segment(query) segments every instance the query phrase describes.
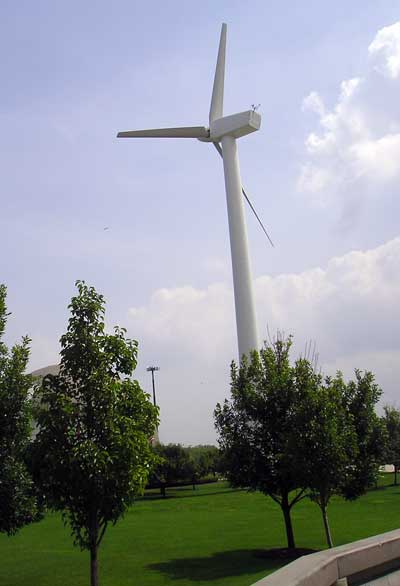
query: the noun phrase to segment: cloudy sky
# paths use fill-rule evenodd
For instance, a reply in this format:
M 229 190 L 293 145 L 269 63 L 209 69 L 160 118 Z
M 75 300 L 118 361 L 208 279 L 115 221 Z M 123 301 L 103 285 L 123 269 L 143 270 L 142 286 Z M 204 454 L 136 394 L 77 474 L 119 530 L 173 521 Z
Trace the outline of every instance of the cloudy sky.
M 225 114 L 241 111 L 259 103 L 263 119 L 261 131 L 239 140 L 242 179 L 276 246 L 272 249 L 251 214 L 247 214 L 260 342 L 280 329 L 295 336 L 294 358 L 310 340 L 318 349 L 320 366 L 330 375 L 340 368 L 350 377 L 354 368 L 373 370 L 384 392 L 383 402 L 399 405 L 400 351 L 399 321 L 400 277 L 400 97 L 400 21 L 397 1 L 374 1 L 254 0 L 251 4 L 237 0 L 167 1 L 96 1 L 4 0 L 0 12 L 1 86 L 0 102 L 1 196 L 0 233 L 1 261 L 0 281 L 7 285 L 10 316 L 7 338 L 9 344 L 27 333 L 32 338 L 31 369 L 58 362 L 59 338 L 65 329 L 75 279 L 84 279 L 107 297 L 107 325 L 121 324 L 140 344 L 137 377 L 148 392 L 152 389 L 147 365 L 158 364 L 157 393 L 161 409 L 160 440 L 190 444 L 215 442 L 212 413 L 216 403 L 229 395 L 229 364 L 237 353 L 225 193 L 221 161 L 212 147 L 194 140 L 116 140 L 116 131 L 150 127 L 206 124 L 221 22 L 228 23 L 228 41 Z

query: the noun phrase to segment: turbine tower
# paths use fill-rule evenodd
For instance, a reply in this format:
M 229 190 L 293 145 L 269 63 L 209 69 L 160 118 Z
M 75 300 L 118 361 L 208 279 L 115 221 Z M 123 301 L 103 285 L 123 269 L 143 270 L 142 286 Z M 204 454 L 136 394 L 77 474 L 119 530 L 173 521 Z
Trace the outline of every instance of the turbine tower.
M 209 115 L 209 126 L 200 126 L 126 131 L 117 133 L 119 138 L 196 138 L 201 141 L 213 143 L 223 160 L 229 227 L 238 342 L 239 359 L 259 348 L 258 342 L 252 285 L 252 280 L 242 194 L 243 194 L 272 245 L 272 243 L 262 223 L 242 186 L 240 174 L 237 146 L 237 139 L 258 130 L 261 124 L 261 115 L 254 109 L 224 117 L 223 111 L 226 41 L 227 26 L 224 22 L 222 26 Z

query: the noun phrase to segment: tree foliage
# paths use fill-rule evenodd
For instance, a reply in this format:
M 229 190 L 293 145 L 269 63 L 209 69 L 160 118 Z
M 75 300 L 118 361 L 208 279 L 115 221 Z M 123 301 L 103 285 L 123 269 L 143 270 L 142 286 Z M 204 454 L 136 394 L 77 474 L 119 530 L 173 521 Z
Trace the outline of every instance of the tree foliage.
M 252 354 L 250 361 L 244 360 L 239 368 L 233 362 L 231 373 L 231 399 L 215 409 L 215 419 L 228 480 L 234 486 L 258 490 L 269 496 L 279 504 L 284 516 L 288 548 L 293 548 L 295 544 L 290 513 L 293 506 L 307 495 L 318 504 L 321 509 L 328 545 L 333 546 L 326 509 L 333 494 L 340 494 L 348 499 L 357 498 L 373 483 L 377 473 L 383 446 L 382 426 L 375 412 L 375 407 L 381 393 L 371 373 L 355 370 L 355 380 L 346 383 L 339 371 L 333 379 L 316 372 L 314 362 L 302 357 L 291 366 L 289 359 L 291 340 L 278 339 L 272 345 Z
M 196 479 L 202 479 L 211 477 L 216 477 L 217 473 L 220 472 L 220 463 L 221 455 L 219 449 L 213 445 L 198 445 L 194 446 L 190 446 L 186 448 L 193 463 L 195 470 Z
M 310 499 L 317 503 L 321 510 L 327 542 L 329 547 L 333 546 L 332 538 L 327 513 L 327 508 L 332 495 L 340 493 L 341 489 L 348 484 L 353 464 L 358 454 L 357 439 L 352 418 L 345 409 L 344 398 L 345 384 L 340 373 L 334 379 L 326 378 L 324 384 L 320 376 L 318 386 L 312 389 L 307 398 L 298 408 L 303 420 L 303 431 L 298 437 L 297 448 L 301 455 L 305 454 L 303 473 L 308 487 Z
M 158 462 L 155 466 L 149 479 L 149 487 L 159 487 L 162 495 L 166 497 L 166 489 L 169 487 L 190 484 L 195 488 L 196 484 L 216 479 L 216 474 L 220 469 L 220 453 L 217 447 L 212 445 L 201 445 L 185 447 L 180 444 L 162 444 L 158 443 L 153 446 L 154 452 L 158 458 Z
M 295 543 L 290 512 L 293 506 L 305 496 L 307 487 L 302 473 L 302 466 L 304 458 L 299 460 L 297 446 L 298 437 L 302 431 L 299 427 L 297 405 L 301 404 L 302 396 L 309 386 L 315 384 L 313 372 L 309 371 L 305 372 L 301 364 L 291 367 L 289 360 L 291 340 L 278 339 L 274 344 L 252 354 L 250 361 L 243 360 L 239 369 L 234 362 L 231 368 L 231 401 L 226 400 L 223 405 L 218 404 L 215 411 L 215 419 L 227 477 L 232 486 L 243 487 L 259 491 L 269 496 L 280 505 L 284 516 L 288 548 L 295 548 Z
M 400 467 L 400 411 L 393 406 L 389 405 L 384 405 L 384 414 L 382 422 L 386 431 L 386 442 L 384 454 L 384 463 L 393 465 L 394 469 L 394 484 L 397 485 L 397 474 Z
M 2 340 L 5 330 L 8 315 L 6 305 L 6 289 L 5 285 L 0 285 L 0 531 L 11 535 L 24 525 L 33 521 L 37 516 L 37 507 L 31 478 L 24 461 L 26 449 L 29 441 L 31 429 L 30 422 L 29 391 L 33 383 L 32 378 L 25 373 L 29 357 L 29 337 L 24 337 L 20 344 L 15 344 L 10 351 Z
M 353 421 L 357 444 L 357 454 L 350 464 L 345 484 L 341 488 L 341 492 L 346 499 L 354 499 L 365 493 L 366 489 L 376 484 L 379 468 L 383 458 L 385 446 L 385 433 L 383 424 L 375 409 L 383 390 L 375 383 L 374 374 L 368 371 L 362 372 L 356 368 L 355 373 L 355 380 L 351 380 L 345 385 L 344 394 L 344 403 L 346 411 Z
M 97 551 L 108 525 L 115 524 L 133 500 L 144 489 L 154 458 L 149 441 L 157 424 L 157 410 L 135 380 L 129 378 L 136 366 L 137 342 L 126 338 L 126 329 L 115 327 L 113 334 L 106 334 L 104 320 L 104 297 L 83 282 L 77 281 L 78 294 L 72 298 L 69 308 L 71 313 L 66 333 L 61 337 L 61 361 L 58 376 L 48 375 L 43 379 L 40 391 L 41 410 L 38 419 L 39 431 L 35 441 L 34 458 L 37 478 L 48 499 L 49 506 L 62 512 L 64 519 L 70 525 L 75 544 L 91 552 L 91 585 L 98 586 Z
M 332 548 L 333 544 L 327 513 L 327 508 L 333 494 L 338 494 L 347 499 L 356 499 L 375 483 L 384 443 L 381 423 L 375 411 L 376 404 L 381 394 L 381 390 L 375 383 L 372 373 L 355 370 L 355 379 L 346 383 L 341 372 L 337 372 L 335 377 L 318 378 L 318 384 L 308 395 L 304 403 L 298 406 L 303 418 L 303 431 L 298 438 L 297 448 L 301 455 L 305 454 L 303 473 L 305 476 L 304 483 L 308 486 L 310 498 L 317 503 L 321 510 L 328 545 Z
M 159 459 L 150 477 L 150 485 L 159 487 L 162 495 L 166 497 L 166 488 L 169 486 L 176 486 L 180 484 L 195 482 L 195 468 L 188 452 L 181 444 L 157 444 L 152 448 Z

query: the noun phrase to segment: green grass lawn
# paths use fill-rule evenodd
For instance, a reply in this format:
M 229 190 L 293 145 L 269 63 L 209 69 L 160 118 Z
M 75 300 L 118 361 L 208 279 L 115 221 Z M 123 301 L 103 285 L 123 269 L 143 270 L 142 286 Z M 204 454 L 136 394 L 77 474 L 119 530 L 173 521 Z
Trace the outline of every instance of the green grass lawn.
M 156 586 L 177 584 L 181 586 L 210 584 L 215 585 L 248 586 L 283 563 L 255 557 L 255 550 L 286 546 L 282 516 L 279 507 L 270 499 L 259 494 L 230 489 L 225 483 L 202 485 L 194 491 L 189 487 L 168 491 L 168 499 L 162 499 L 151 495 L 137 502 L 115 527 L 108 529 L 100 550 L 100 586 Z M 68 528 L 64 527 L 58 515 L 50 514 L 40 523 L 25 528 L 12 538 L 0 535 L 0 586 L 86 586 L 89 582 L 89 555 L 73 547 Z M 335 497 L 329 509 L 333 538 L 337 545 L 400 527 L 400 487 L 387 486 L 371 492 L 351 504 Z M 297 546 L 316 549 L 325 548 L 322 523 L 317 506 L 306 500 L 299 503 L 292 511 Z M 380 483 L 387 485 L 393 481 L 390 475 L 383 475 Z

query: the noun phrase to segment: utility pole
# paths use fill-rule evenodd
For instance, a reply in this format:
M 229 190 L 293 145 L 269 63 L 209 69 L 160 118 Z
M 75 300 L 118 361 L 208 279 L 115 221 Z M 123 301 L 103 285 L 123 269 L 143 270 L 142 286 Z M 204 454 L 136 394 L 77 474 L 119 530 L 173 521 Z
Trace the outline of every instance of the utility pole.
M 159 370 L 161 369 L 157 366 L 149 366 L 147 369 L 148 372 L 151 372 L 152 378 L 153 401 L 154 406 L 157 406 L 156 398 L 155 385 L 154 372 Z M 158 425 L 155 430 L 154 436 L 151 441 L 151 442 L 153 446 L 160 443 L 159 440 L 158 429 Z
M 154 371 L 158 371 L 161 369 L 157 366 L 149 366 L 147 369 L 148 372 L 151 372 L 152 378 L 153 399 L 153 402 L 154 406 L 157 406 L 156 398 L 155 387 Z

